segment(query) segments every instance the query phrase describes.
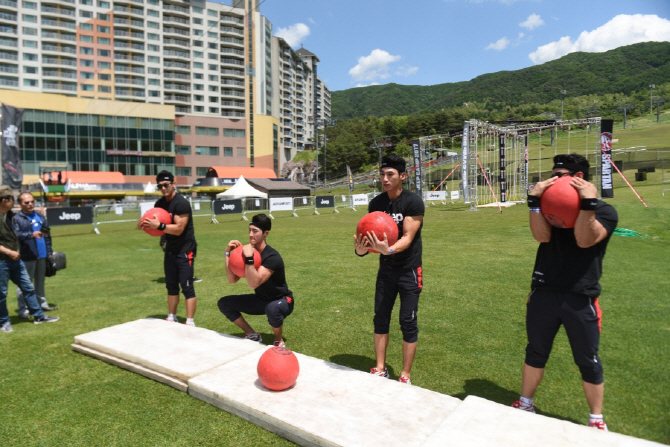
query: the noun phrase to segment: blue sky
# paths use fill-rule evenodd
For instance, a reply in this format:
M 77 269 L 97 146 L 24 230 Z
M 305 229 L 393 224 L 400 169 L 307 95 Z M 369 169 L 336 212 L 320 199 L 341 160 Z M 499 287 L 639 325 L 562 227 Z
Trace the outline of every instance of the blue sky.
M 297 50 L 301 45 L 318 56 L 321 61 L 317 72 L 332 91 L 376 84 L 430 85 L 471 80 L 478 75 L 505 70 L 516 70 L 551 60 L 573 51 L 598 52 L 642 41 L 670 41 L 670 0 L 344 0 L 261 0 L 260 11 L 273 23 L 275 35 L 281 35 Z

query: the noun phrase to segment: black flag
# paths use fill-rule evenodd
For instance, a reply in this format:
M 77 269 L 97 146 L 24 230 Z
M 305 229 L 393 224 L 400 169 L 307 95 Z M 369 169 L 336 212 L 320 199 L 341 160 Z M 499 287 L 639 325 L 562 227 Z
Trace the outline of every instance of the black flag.
M 613 168 L 611 163 L 612 145 L 613 119 L 605 119 L 601 121 L 601 197 L 606 198 L 613 198 Z
M 347 165 L 347 179 L 350 192 L 353 192 L 354 190 L 354 183 L 352 173 L 349 165 Z
M 2 184 L 10 187 L 13 189 L 20 189 L 23 179 L 22 170 L 19 153 L 19 138 L 22 124 L 23 110 L 2 104 L 2 165 L 3 169 L 2 180 Z

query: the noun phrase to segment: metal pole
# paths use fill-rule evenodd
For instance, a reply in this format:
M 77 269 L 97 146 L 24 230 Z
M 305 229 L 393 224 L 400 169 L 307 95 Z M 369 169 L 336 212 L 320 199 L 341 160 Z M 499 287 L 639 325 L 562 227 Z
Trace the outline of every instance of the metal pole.
M 651 84 L 649 85 L 650 89 L 650 114 L 653 114 L 653 89 L 655 88 L 655 84 Z

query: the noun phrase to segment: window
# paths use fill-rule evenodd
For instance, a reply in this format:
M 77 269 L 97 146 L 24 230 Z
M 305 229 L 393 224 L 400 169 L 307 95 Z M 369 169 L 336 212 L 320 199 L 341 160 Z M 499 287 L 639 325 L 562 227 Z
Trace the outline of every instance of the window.
M 147 22 L 149 28 L 159 29 L 160 27 L 159 23 L 150 21 Z
M 148 50 L 151 51 L 160 51 L 160 47 L 158 45 L 148 44 Z
M 224 137 L 231 137 L 244 138 L 245 136 L 245 129 L 224 129 Z
M 37 87 L 38 85 L 38 80 L 30 79 L 24 79 L 24 85 L 26 86 L 33 87 Z
M 203 31 L 201 30 L 196 30 L 198 29 L 194 30 L 193 29 L 193 34 L 196 36 L 201 36 L 203 35 Z
M 108 14 L 98 13 L 97 16 L 98 19 L 102 21 L 109 21 L 110 19 L 110 15 Z
M 196 24 L 201 25 L 203 22 L 203 20 L 198 18 L 193 18 L 193 23 Z
M 208 8 L 207 13 L 210 16 L 215 17 L 217 16 L 217 12 L 215 10 L 211 10 L 209 9 Z
M 204 106 L 195 106 L 194 109 L 195 112 L 204 112 Z
M 111 57 L 111 52 L 110 50 L 106 50 L 98 49 L 98 56 L 105 57 Z
M 211 38 L 218 38 L 218 34 L 215 32 L 208 32 L 208 37 Z
M 194 95 L 194 100 L 197 101 L 204 101 L 204 96 L 202 95 Z
M 98 7 L 105 9 L 109 9 L 110 7 L 110 3 L 106 1 L 103 1 L 99 0 L 97 3 Z
M 237 150 L 237 156 L 240 157 L 246 157 L 246 148 L 242 147 L 238 147 Z
M 194 79 L 203 79 L 204 77 L 205 76 L 201 73 L 194 73 Z
M 176 146 L 175 147 L 175 153 L 179 155 L 190 155 L 191 153 L 191 148 L 190 146 L 178 145 Z
M 197 167 L 196 170 L 196 176 L 199 177 L 205 177 L 210 168 L 208 167 Z
M 216 75 L 208 75 L 208 79 L 211 81 L 217 82 L 218 80 L 218 76 Z
M 111 63 L 109 62 L 98 62 L 98 68 L 103 69 L 111 69 Z
M 23 46 L 29 48 L 37 48 L 37 41 L 29 40 L 23 40 Z
M 160 73 L 160 69 L 158 68 L 152 67 L 154 68 L 148 68 L 148 73 L 151 74 L 155 74 L 159 75 Z
M 22 4 L 24 9 L 37 9 L 37 5 L 35 2 L 23 1 Z
M 106 33 L 109 34 L 110 32 L 110 27 L 106 26 L 97 26 L 97 28 L 98 32 L 102 33 Z
M 80 0 L 80 4 L 85 5 L 93 5 L 93 1 L 91 0 Z
M 111 80 L 111 76 L 112 75 L 108 74 L 99 73 L 98 75 L 98 79 L 100 80 L 109 81 Z
M 209 41 L 208 46 L 211 49 L 217 49 L 218 45 L 216 43 L 210 42 Z
M 197 90 L 204 90 L 204 85 L 202 84 L 194 84 L 194 89 Z
M 218 86 L 214 86 L 210 85 L 208 88 L 209 91 L 213 92 L 217 92 L 218 90 Z
M 203 47 L 203 42 L 201 41 L 193 41 L 193 46 L 202 47 Z
M 219 148 L 217 147 L 213 147 L 197 146 L 195 150 L 195 154 L 198 155 L 218 156 L 219 154 Z
M 97 42 L 98 40 L 98 44 L 105 45 L 111 45 L 111 41 L 110 38 L 108 38 L 98 37 Z
M 209 20 L 207 23 L 207 26 L 212 27 L 216 27 L 217 25 L 217 21 L 213 21 Z
M 82 42 L 93 43 L 93 36 L 84 35 L 80 35 L 80 41 Z
M 36 23 L 37 21 L 37 17 L 33 15 L 22 14 L 23 21 L 27 22 Z
M 152 97 L 160 97 L 160 91 L 149 90 L 149 96 Z
M 148 0 L 148 4 L 151 5 L 158 5 L 158 0 Z
M 80 47 L 80 53 L 83 54 L 92 55 L 93 53 L 93 48 L 87 47 Z
M 191 176 L 191 167 L 176 167 L 176 176 Z
M 198 69 L 202 69 L 203 67 L 203 63 L 199 62 L 194 62 L 193 65 L 194 68 Z
M 199 7 L 194 7 L 193 6 L 192 11 L 196 13 L 201 14 L 203 13 L 203 9 Z
M 196 126 L 196 135 L 213 136 L 218 136 L 219 134 L 219 129 L 217 128 L 204 127 Z
M 83 79 L 92 79 L 94 78 L 94 74 L 93 72 L 89 72 L 81 71 L 80 74 Z
M 81 84 L 80 86 L 81 90 L 86 91 L 94 91 L 94 86 L 91 84 Z
M 82 66 L 89 67 L 93 67 L 94 65 L 94 64 L 93 60 L 81 59 L 80 60 L 80 65 Z
M 36 61 L 38 58 L 36 54 L 28 53 L 24 53 L 23 55 L 23 59 L 29 61 Z
M 159 40 L 159 35 L 154 33 L 148 33 L 148 39 L 151 40 Z
M 84 23 L 80 23 L 82 24 L 79 24 L 81 30 L 92 31 L 93 31 L 93 24 Z
M 149 79 L 149 80 L 148 84 L 151 85 L 159 86 L 160 85 L 160 81 L 157 79 Z
M 194 58 L 202 58 L 203 56 L 203 52 L 198 51 L 194 51 L 193 54 Z
M 154 56 L 148 56 L 148 62 L 155 63 L 160 63 L 160 57 Z
M 191 133 L 191 127 L 189 126 L 185 126 L 175 125 L 174 128 L 175 134 L 186 135 L 190 135 Z
M 212 103 L 218 103 L 218 97 L 212 96 L 209 97 L 209 102 Z
M 209 64 L 208 67 L 209 70 L 218 70 L 218 66 L 217 65 Z
M 93 16 L 93 12 L 91 11 L 80 10 L 79 13 L 80 17 L 88 18 L 92 18 Z
M 149 16 L 158 17 L 159 15 L 158 11 L 152 10 L 148 10 L 147 13 Z
M 213 53 L 208 53 L 208 58 L 213 60 L 217 60 L 218 58 L 217 54 Z
M 23 68 L 24 73 L 35 74 L 39 73 L 38 72 L 38 67 L 36 67 L 24 66 L 24 70 Z
M 100 85 L 99 87 L 98 85 L 98 92 L 107 93 L 111 93 L 111 86 L 104 86 Z
M 233 155 L 233 148 L 231 147 L 224 147 L 224 150 L 223 155 L 227 157 L 232 157 Z
M 22 30 L 25 35 L 37 35 L 38 33 L 36 28 L 27 27 L 23 27 Z

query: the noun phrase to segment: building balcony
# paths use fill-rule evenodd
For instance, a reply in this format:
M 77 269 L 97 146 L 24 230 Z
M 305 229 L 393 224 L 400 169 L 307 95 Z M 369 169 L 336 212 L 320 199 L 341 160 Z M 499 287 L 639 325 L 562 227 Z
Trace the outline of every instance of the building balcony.
M 18 66 L 2 64 L 0 64 L 0 73 L 5 74 L 14 74 L 18 73 Z
M 183 71 L 190 72 L 190 64 L 188 63 L 179 62 L 175 61 L 164 61 L 164 68 L 169 69 L 175 71 Z
M 175 23 L 190 26 L 190 20 L 187 18 L 185 18 L 169 15 L 164 14 L 163 19 L 164 23 Z
M 68 58 L 43 56 L 42 59 L 42 65 L 51 65 L 68 66 L 77 67 L 77 60 Z
M 76 42 L 76 34 L 72 33 L 67 33 L 53 32 L 42 30 L 41 36 L 43 41 L 48 40 L 59 40 L 57 41 L 63 40 L 72 42 Z
M 186 29 L 184 29 L 173 27 L 164 26 L 163 29 L 163 33 L 166 34 L 175 34 L 183 36 L 190 36 L 190 31 Z
M 190 17 L 191 13 L 189 8 L 182 7 L 180 6 L 163 4 L 163 11 L 167 11 L 172 14 L 175 14 L 187 17 L 188 18 Z
M 224 89 L 222 90 L 221 91 L 221 96 L 224 97 L 232 97 L 245 98 L 245 95 L 244 91 L 232 90 Z
M 244 20 L 241 18 L 230 16 L 225 16 L 221 15 L 219 19 L 220 22 L 232 23 L 235 24 L 244 25 Z
M 115 39 L 114 42 L 114 47 L 117 48 L 131 49 L 133 50 L 144 51 L 145 49 L 145 45 L 141 43 L 127 42 Z
M 71 17 L 76 17 L 75 9 L 60 8 L 49 6 L 43 4 L 41 6 L 42 18 L 46 15 L 64 16 Z
M 229 76 L 244 77 L 244 72 L 243 70 L 235 69 L 227 69 L 221 68 L 220 73 L 223 75 Z
M 166 79 L 171 79 L 190 80 L 191 76 L 187 74 L 170 72 L 164 72 L 163 76 L 165 80 Z
M 55 20 L 47 18 L 42 18 L 41 22 L 42 26 L 47 27 L 65 28 L 66 29 L 76 30 L 76 22 L 72 21 L 60 20 Z
M 223 100 L 225 101 L 221 101 L 221 106 L 229 107 L 233 107 L 239 109 L 245 109 L 245 102 L 235 101 L 227 101 Z
M 237 66 L 244 66 L 244 62 L 243 60 L 227 58 L 225 57 L 221 57 L 220 60 L 221 64 Z
M 77 83 L 71 83 L 53 82 L 43 81 L 42 86 L 43 89 L 46 90 L 64 91 L 75 92 L 77 91 Z
M 117 37 L 123 37 L 131 39 L 136 39 L 144 41 L 144 33 L 142 32 L 123 29 L 114 29 L 114 36 Z
M 134 27 L 141 29 L 144 29 L 144 20 L 132 19 L 128 19 L 120 17 L 115 16 L 113 22 L 115 26 L 119 26 L 118 25 Z
M 223 33 L 228 34 L 226 35 L 234 34 L 242 36 L 244 35 L 244 33 L 243 29 L 230 27 L 228 26 L 221 25 L 220 30 Z
M 18 35 L 17 27 L 15 26 L 4 24 L 0 24 L 0 34 L 14 35 Z
M 42 72 L 42 76 L 46 78 L 55 78 L 72 79 L 76 79 L 77 75 L 77 72 L 73 70 L 67 70 L 51 69 L 43 68 Z
M 12 10 L 16 10 L 18 6 L 17 2 L 12 0 L 0 0 L 0 10 L 8 9 Z
M 164 101 L 169 102 L 186 103 L 190 103 L 191 99 L 190 95 L 182 95 L 166 94 L 164 97 Z
M 164 49 L 163 54 L 166 58 L 170 58 L 171 59 L 175 58 L 180 59 L 190 59 L 190 53 L 189 51 L 185 51 L 171 50 Z
M 186 107 L 182 106 L 175 106 L 175 113 L 178 114 L 187 114 L 191 113 L 191 108 L 190 106 Z
M 175 46 L 186 47 L 190 47 L 190 41 L 186 40 L 178 39 L 164 38 L 163 41 L 163 45 L 166 47 Z
M 5 47 L 18 48 L 18 40 L 16 39 L 6 38 L 0 37 L 0 46 Z
M 222 109 L 221 112 L 221 116 L 231 118 L 244 118 L 246 117 L 246 113 L 233 110 Z
M 222 44 L 238 46 L 243 48 L 244 46 L 244 40 L 239 38 L 233 37 L 229 37 L 222 34 L 219 40 Z
M 75 46 L 54 45 L 43 43 L 42 46 L 42 52 L 50 52 L 65 53 L 75 55 L 77 54 Z
M 237 49 L 229 48 L 225 47 L 221 47 L 220 52 L 220 53 L 228 55 L 229 54 L 240 56 L 244 57 L 244 51 Z
M 144 9 L 142 8 L 133 7 L 132 5 L 127 6 L 119 5 L 115 4 L 113 9 L 115 17 L 118 16 L 129 15 L 133 15 L 137 16 L 144 17 Z
M 164 88 L 166 91 L 171 90 L 187 91 L 190 92 L 192 87 L 188 84 L 168 83 L 164 83 Z
M 10 78 L 2 76 L 0 76 L 0 87 L 5 88 L 10 88 L 17 87 L 18 89 L 19 83 L 18 79 Z

